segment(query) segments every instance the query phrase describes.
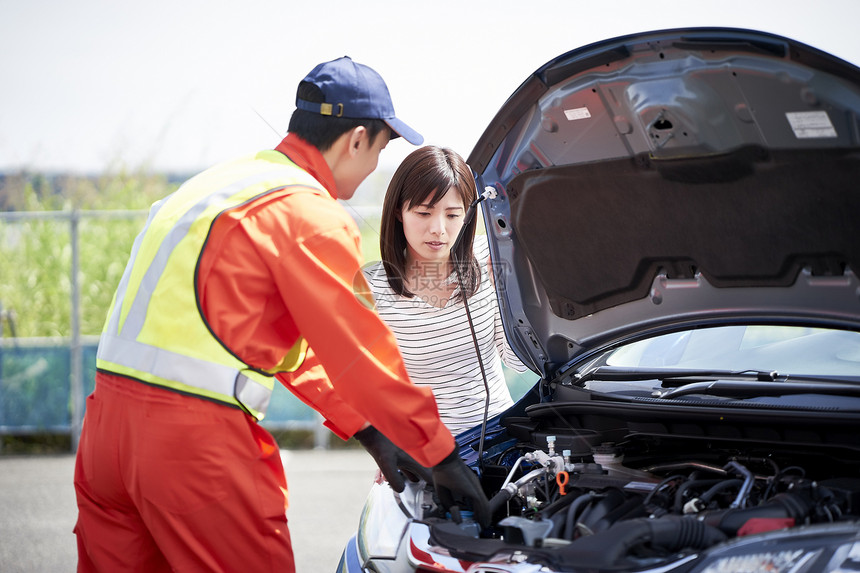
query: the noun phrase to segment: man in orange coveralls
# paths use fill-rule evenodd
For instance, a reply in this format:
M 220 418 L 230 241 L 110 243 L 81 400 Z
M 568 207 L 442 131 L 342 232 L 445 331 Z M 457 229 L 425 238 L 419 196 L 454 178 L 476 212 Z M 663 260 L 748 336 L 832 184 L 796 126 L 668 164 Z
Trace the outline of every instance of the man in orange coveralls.
M 327 426 L 344 439 L 354 435 L 375 459 L 394 489 L 403 490 L 402 468 L 432 479 L 443 505 L 470 504 L 480 522 L 487 523 L 487 501 L 474 473 L 460 460 L 452 436 L 439 419 L 432 393 L 410 383 L 392 334 L 376 314 L 360 269 L 359 231 L 351 218 L 335 199 L 351 199 L 358 185 L 376 168 L 380 152 L 391 138 L 401 137 L 417 145 L 424 139 L 395 116 L 387 87 L 377 72 L 346 57 L 319 65 L 300 83 L 287 137 L 274 149 L 212 167 L 187 181 L 175 193 L 156 203 L 134 246 L 108 315 L 99 345 L 95 391 L 88 398 L 75 471 L 79 571 L 294 571 L 294 563 L 286 516 L 286 482 L 277 443 L 260 425 L 276 379 L 325 416 Z

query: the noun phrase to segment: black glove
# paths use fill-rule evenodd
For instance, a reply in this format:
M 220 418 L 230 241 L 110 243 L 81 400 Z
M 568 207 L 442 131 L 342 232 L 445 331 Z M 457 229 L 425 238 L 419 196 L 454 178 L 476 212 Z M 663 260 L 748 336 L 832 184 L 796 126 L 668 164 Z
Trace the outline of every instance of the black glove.
M 405 452 L 392 443 L 388 438 L 372 426 L 368 427 L 355 433 L 354 436 L 375 460 L 379 468 L 393 489 L 399 493 L 403 491 L 405 487 L 404 475 L 413 482 L 423 479 L 429 483 L 432 477 L 429 469 L 421 465 Z
M 482 527 L 490 526 L 490 519 L 489 504 L 476 475 L 459 457 L 456 445 L 454 450 L 441 462 L 432 468 L 433 481 L 440 501 L 445 509 L 450 510 L 456 522 L 459 514 L 459 504 L 464 501 L 471 506 L 476 520 Z

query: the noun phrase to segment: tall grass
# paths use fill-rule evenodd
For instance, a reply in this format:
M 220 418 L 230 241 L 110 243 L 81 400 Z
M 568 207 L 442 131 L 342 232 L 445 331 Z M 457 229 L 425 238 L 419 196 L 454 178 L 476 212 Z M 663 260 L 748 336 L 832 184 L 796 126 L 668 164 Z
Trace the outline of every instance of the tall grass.
M 57 217 L 30 218 L 7 221 L 0 218 L 0 302 L 6 312 L 3 335 L 10 337 L 13 324 L 18 337 L 71 336 L 71 272 L 72 244 L 69 212 L 73 210 L 141 210 L 143 214 L 136 218 L 81 218 L 79 225 L 79 283 L 81 287 L 81 334 L 99 334 L 115 288 L 118 283 L 135 236 L 145 220 L 145 210 L 152 202 L 174 190 L 178 186 L 159 175 L 118 175 L 97 177 L 50 177 L 23 174 L 5 178 L 1 195 L 18 211 L 43 211 L 56 213 Z

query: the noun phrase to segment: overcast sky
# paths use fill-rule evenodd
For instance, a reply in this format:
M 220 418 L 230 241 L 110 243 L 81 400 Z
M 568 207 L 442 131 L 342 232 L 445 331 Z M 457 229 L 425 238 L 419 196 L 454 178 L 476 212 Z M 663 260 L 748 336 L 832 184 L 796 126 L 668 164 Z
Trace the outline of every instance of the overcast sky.
M 450 146 L 466 157 L 503 102 L 529 74 L 556 55 L 594 41 L 644 30 L 692 26 L 723 26 L 753 28 L 790 37 L 860 65 L 860 0 L 676 0 L 672 1 L 488 0 L 331 0 L 320 2 L 280 0 L 150 0 L 131 2 L 112 0 L 0 0 L 0 170 L 17 169 L 88 172 L 138 168 L 191 172 L 236 155 L 273 147 L 285 133 L 299 80 L 318 63 L 346 55 L 377 70 L 387 81 L 398 116 L 424 135 L 426 143 Z M 383 155 L 381 166 L 393 168 L 413 148 L 401 139 L 393 141 Z

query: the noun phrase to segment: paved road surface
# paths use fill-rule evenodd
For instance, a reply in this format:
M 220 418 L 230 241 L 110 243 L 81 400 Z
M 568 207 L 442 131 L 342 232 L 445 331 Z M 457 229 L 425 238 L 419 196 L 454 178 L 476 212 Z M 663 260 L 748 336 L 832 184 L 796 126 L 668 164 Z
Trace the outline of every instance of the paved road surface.
M 0 457 L 0 573 L 73 573 L 76 568 L 76 540 L 72 532 L 77 513 L 73 485 L 74 456 L 70 455 L 30 457 Z M 343 547 L 356 528 L 361 508 L 372 481 L 376 467 L 371 457 L 361 449 L 328 451 L 314 450 L 282 451 L 290 492 L 290 507 L 288 514 L 298 573 L 334 572 Z

